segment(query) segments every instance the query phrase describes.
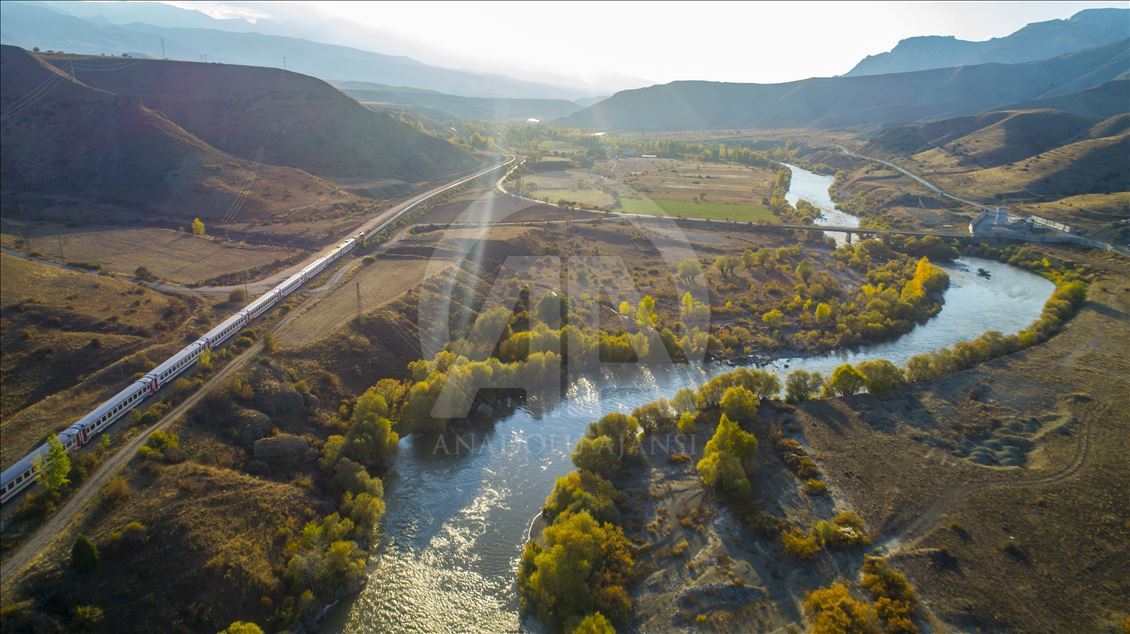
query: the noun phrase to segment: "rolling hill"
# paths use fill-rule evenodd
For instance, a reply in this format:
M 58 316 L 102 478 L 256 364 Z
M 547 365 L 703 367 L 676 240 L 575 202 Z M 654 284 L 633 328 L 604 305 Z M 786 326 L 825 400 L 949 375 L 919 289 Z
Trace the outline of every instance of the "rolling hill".
M 778 128 L 869 129 L 885 124 L 969 115 L 1015 102 L 1059 96 L 1091 88 L 1127 75 L 1130 64 L 1130 39 L 1046 60 L 1017 64 L 989 64 L 884 75 L 809 79 L 779 84 L 750 84 L 684 81 L 620 92 L 605 100 L 563 119 L 564 124 L 583 128 L 631 130 L 683 130 L 733 128 Z
M 967 41 L 948 36 L 924 36 L 904 39 L 891 51 L 866 57 L 844 76 L 876 75 L 989 63 L 1003 63 L 1012 64 L 1040 60 L 1117 41 L 1130 35 L 1130 9 L 1084 9 L 1067 20 L 1052 20 L 1030 24 L 1007 36 L 983 41 Z
M 51 55 L 45 59 L 74 72 L 84 83 L 113 93 L 132 96 L 214 147 L 240 158 L 293 167 L 331 179 L 396 178 L 407 180 L 432 180 L 476 165 L 472 156 L 447 142 L 422 133 L 384 113 L 374 113 L 320 79 L 278 69 L 190 62 Z
M 221 152 L 131 96 L 111 93 L 75 80 L 50 63 L 16 47 L 0 46 L 0 162 L 5 202 L 26 199 L 63 201 L 64 206 L 77 207 L 87 222 L 100 214 L 94 209 L 118 209 L 144 221 L 171 221 L 183 227 L 195 216 L 217 220 L 237 206 L 242 218 L 266 218 L 296 206 L 324 207 L 357 200 L 329 182 L 297 169 L 252 163 Z
M 436 111 L 455 119 L 497 121 L 533 118 L 545 120 L 567 116 L 581 109 L 582 105 L 563 99 L 534 99 L 466 97 L 425 90 L 361 82 L 332 82 L 341 91 L 366 105 L 388 106 L 413 112 L 419 110 L 421 114 L 434 117 Z
M 143 23 L 116 24 L 104 19 L 86 19 L 58 11 L 36 3 L 4 2 L 0 5 L 0 42 L 29 49 L 59 50 L 73 53 L 119 57 L 123 52 L 145 57 L 198 61 L 203 60 L 225 63 L 289 69 L 301 73 L 327 79 L 352 80 L 413 87 L 475 97 L 560 98 L 584 97 L 591 93 L 584 90 L 516 79 L 500 75 L 462 71 L 429 65 L 407 57 L 381 54 L 355 48 L 322 43 L 294 37 L 212 28 L 172 28 Z M 195 23 L 208 23 L 198 18 Z

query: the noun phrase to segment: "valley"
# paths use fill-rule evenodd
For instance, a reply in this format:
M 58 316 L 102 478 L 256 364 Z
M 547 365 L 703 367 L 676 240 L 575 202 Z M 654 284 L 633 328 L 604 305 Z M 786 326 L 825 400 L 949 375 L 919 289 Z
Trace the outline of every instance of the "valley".
M 940 4 L 954 36 L 929 36 L 921 6 L 881 17 L 864 3 L 820 10 L 742 2 L 709 10 L 726 19 L 699 34 L 704 8 L 665 4 L 631 22 L 646 38 L 607 36 L 624 5 L 529 7 L 520 18 L 553 24 L 532 41 L 513 15 L 464 5 L 430 13 L 422 36 L 419 5 L 311 4 L 193 4 L 4 2 L 0 44 L 0 467 L 0 632 L 560 632 L 568 634 L 631 632 L 1130 632 L 1126 500 L 1130 326 L 1130 9 Z M 812 58 L 768 52 L 774 14 L 807 20 Z M 739 22 L 763 30 L 737 54 L 728 36 Z M 818 58 L 837 60 L 839 72 L 804 70 Z M 680 34 L 682 59 L 661 38 Z

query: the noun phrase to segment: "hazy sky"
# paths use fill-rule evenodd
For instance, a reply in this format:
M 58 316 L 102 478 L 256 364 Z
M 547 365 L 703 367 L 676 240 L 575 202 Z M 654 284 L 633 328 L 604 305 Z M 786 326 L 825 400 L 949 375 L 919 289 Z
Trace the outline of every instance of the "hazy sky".
M 356 27 L 348 33 L 342 28 L 339 43 L 384 53 L 399 53 L 438 65 L 552 80 L 554 75 L 581 79 L 602 86 L 666 82 L 677 78 L 748 82 L 775 82 L 845 73 L 862 57 L 891 49 L 900 39 L 918 35 L 953 35 L 963 39 L 980 40 L 1006 35 L 1030 22 L 1068 17 L 1085 8 L 1102 6 L 1127 7 L 1127 2 L 1067 2 L 777 3 L 678 3 L 674 2 L 620 3 L 406 3 L 320 2 L 316 3 L 174 2 L 179 6 L 192 6 L 216 17 L 259 15 L 277 20 L 308 20 L 311 25 L 334 18 L 352 21 Z M 326 40 L 328 36 L 311 26 L 310 39 Z M 365 37 L 362 26 L 382 35 Z

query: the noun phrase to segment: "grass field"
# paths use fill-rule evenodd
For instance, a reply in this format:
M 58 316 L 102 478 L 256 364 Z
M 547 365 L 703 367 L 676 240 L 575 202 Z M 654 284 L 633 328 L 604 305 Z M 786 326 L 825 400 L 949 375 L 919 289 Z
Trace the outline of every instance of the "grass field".
M 529 194 L 534 198 L 540 199 L 552 203 L 556 203 L 562 199 L 575 202 L 587 207 L 596 207 L 611 206 L 614 202 L 612 196 L 600 190 L 549 189 L 539 189 Z
M 293 255 L 296 251 L 274 246 L 255 246 L 199 238 L 187 233 L 158 228 L 129 228 L 100 226 L 76 228 L 48 227 L 37 226 L 15 233 L 6 223 L 3 244 L 10 247 L 19 239 L 26 238 L 25 251 L 36 252 L 42 257 L 65 262 L 97 263 L 107 272 L 133 275 L 137 267 L 144 266 L 159 278 L 180 283 L 195 283 L 225 274 L 256 268 Z
M 636 214 L 658 214 L 657 208 L 667 215 L 693 218 L 727 220 L 746 222 L 777 223 L 781 220 L 762 204 L 735 204 L 670 200 L 654 200 L 634 198 L 621 199 L 621 211 Z

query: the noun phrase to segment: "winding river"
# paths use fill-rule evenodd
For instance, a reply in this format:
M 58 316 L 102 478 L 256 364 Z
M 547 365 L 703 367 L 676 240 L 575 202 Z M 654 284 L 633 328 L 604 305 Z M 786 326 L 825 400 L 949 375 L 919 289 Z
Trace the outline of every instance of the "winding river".
M 696 386 L 729 367 L 713 365 L 654 368 L 622 377 L 613 374 L 574 382 L 563 402 L 539 412 L 536 403 L 482 429 L 461 431 L 457 436 L 414 436 L 402 440 L 395 473 L 385 479 L 387 511 L 382 527 L 381 546 L 372 554 L 369 582 L 358 598 L 333 610 L 324 626 L 327 631 L 363 632 L 512 631 L 537 628 L 520 621 L 514 582 L 516 565 L 530 525 L 556 478 L 571 470 L 570 452 L 588 424 L 609 411 L 626 411 L 687 386 Z M 764 367 L 783 375 L 799 367 L 826 373 L 840 363 L 883 357 L 901 365 L 913 355 L 974 338 L 989 328 L 1013 334 L 1035 321 L 1054 286 L 1038 276 L 992 261 L 964 257 L 946 268 L 952 281 L 941 313 L 895 341 L 807 358 L 777 360 Z M 858 224 L 858 219 L 835 209 L 827 190 L 833 179 L 789 165 L 793 173 L 788 201 L 804 198 L 823 211 L 820 223 L 841 226 Z M 991 280 L 976 275 L 978 267 L 990 271 Z

